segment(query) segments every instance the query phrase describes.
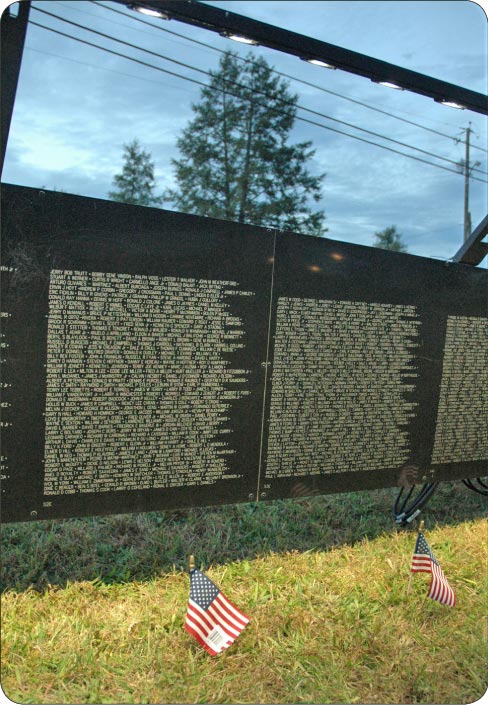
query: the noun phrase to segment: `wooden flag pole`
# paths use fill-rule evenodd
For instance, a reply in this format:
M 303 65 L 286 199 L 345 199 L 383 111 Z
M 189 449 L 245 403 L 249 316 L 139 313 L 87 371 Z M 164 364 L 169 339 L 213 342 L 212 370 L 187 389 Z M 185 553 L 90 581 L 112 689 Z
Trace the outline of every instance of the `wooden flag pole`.
M 190 572 L 195 569 L 195 560 L 193 555 L 190 555 L 189 558 L 189 570 Z
M 413 575 L 412 571 L 410 570 L 409 582 L 408 583 L 407 590 L 407 594 L 410 594 Z M 425 524 L 424 520 L 421 520 L 419 528 L 418 533 L 421 533 L 423 531 Z

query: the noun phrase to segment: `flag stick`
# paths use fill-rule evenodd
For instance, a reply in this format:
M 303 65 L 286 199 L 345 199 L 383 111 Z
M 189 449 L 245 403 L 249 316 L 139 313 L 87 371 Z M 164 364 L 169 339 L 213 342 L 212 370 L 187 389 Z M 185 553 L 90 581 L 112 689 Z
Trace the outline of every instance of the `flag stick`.
M 407 590 L 407 594 L 410 594 L 413 575 L 412 571 L 410 570 L 409 582 L 408 583 Z M 423 531 L 425 524 L 424 520 L 421 520 L 418 532 L 419 534 Z
M 190 572 L 195 569 L 195 560 L 193 555 L 190 555 L 189 558 L 189 570 Z

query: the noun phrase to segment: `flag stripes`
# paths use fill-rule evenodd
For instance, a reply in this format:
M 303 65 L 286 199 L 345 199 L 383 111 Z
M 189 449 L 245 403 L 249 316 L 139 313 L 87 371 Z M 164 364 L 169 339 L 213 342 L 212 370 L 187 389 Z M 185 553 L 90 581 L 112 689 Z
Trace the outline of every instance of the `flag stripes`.
M 199 571 L 193 570 L 190 574 L 190 596 L 188 604 L 185 627 L 210 654 L 215 655 L 230 646 L 237 638 L 249 621 L 248 617 L 227 599 L 210 579 Z
M 411 562 L 411 573 L 423 572 L 431 574 L 431 581 L 428 594 L 430 598 L 442 604 L 449 606 L 454 606 L 456 601 L 455 595 L 444 574 L 441 567 L 435 558 L 423 534 L 419 532 L 413 556 Z
M 432 577 L 428 595 L 432 599 L 449 606 L 455 606 L 455 596 L 453 591 L 446 579 L 442 570 L 438 564 L 435 561 L 432 566 Z
M 412 569 L 411 567 L 412 572 L 424 572 L 431 573 L 431 560 L 426 555 L 422 555 L 414 554 L 412 558 Z

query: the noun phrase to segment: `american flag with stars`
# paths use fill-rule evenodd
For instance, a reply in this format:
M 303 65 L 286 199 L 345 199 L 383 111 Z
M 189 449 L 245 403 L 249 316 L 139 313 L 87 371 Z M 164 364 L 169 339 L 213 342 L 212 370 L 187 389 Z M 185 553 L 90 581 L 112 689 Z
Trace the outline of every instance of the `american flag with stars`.
M 216 655 L 231 645 L 249 622 L 249 618 L 227 599 L 219 589 L 207 576 L 197 569 L 192 569 L 190 573 L 190 595 L 185 624 L 185 629 L 196 638 L 199 643 L 212 655 Z
M 428 596 L 432 599 L 448 606 L 455 606 L 455 595 L 446 578 L 439 564 L 435 558 L 423 534 L 419 532 L 414 552 L 411 563 L 411 573 L 423 572 L 431 574 L 431 581 Z

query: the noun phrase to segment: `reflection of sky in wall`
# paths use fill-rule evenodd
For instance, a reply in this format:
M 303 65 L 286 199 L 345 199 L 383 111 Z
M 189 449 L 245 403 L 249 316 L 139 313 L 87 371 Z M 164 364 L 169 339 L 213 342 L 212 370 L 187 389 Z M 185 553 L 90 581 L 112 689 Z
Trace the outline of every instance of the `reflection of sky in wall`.
M 316 153 L 309 167 L 313 172 L 327 172 L 321 206 L 326 212 L 330 238 L 371 245 L 374 232 L 395 224 L 413 254 L 449 258 L 456 252 L 463 238 L 464 178 L 452 163 L 464 158 L 464 145 L 456 141 L 470 123 L 473 130 L 471 160 L 479 161 L 478 169 L 487 172 L 488 141 L 485 117 L 474 112 L 457 110 L 405 91 L 396 91 L 351 74 L 312 66 L 294 57 L 260 47 L 243 47 L 216 34 L 183 24 L 144 17 L 117 3 L 61 0 L 34 0 L 33 6 L 202 70 L 216 69 L 221 54 L 216 49 L 261 55 L 279 71 L 316 85 L 318 89 L 293 80 L 299 104 L 330 118 L 299 114 L 327 126 L 434 163 L 436 167 L 298 120 L 292 135 L 293 141 L 312 140 Z M 191 104 L 198 101 L 200 87 L 194 83 L 104 52 L 32 25 L 28 31 L 3 180 L 12 183 L 57 189 L 106 199 L 114 175 L 122 166 L 122 146 L 136 137 L 155 161 L 159 192 L 172 183 L 171 157 L 177 156 L 176 138 L 192 116 Z M 487 88 L 487 20 L 481 7 L 467 0 L 335 1 L 236 0 L 207 3 L 338 45 L 484 93 Z M 31 20 L 198 81 L 209 80 L 205 75 L 94 34 L 31 9 Z M 487 175 L 476 171 L 470 185 L 470 207 L 474 228 L 487 212 Z M 435 157 L 360 131 L 359 127 L 445 158 Z M 346 99 L 351 98 L 393 115 L 388 116 Z M 335 123 L 329 118 L 348 122 L 358 128 Z M 193 43 L 186 38 L 205 42 L 209 47 Z

